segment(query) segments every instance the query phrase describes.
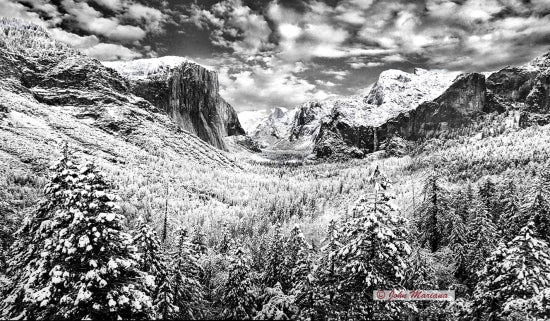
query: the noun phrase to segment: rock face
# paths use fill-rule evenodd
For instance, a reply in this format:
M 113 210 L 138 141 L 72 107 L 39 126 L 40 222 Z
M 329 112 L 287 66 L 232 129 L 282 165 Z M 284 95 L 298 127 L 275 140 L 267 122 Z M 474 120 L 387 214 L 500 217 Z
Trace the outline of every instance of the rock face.
M 236 112 L 219 94 L 219 87 L 217 74 L 200 65 L 178 57 L 161 57 L 163 58 L 144 59 L 128 62 L 106 63 L 106 65 L 116 70 L 128 80 L 132 93 L 148 101 L 159 109 L 164 111 L 184 129 L 193 133 L 207 142 L 221 149 L 227 149 L 223 137 L 235 135 L 244 135 L 245 133 L 240 124 Z
M 322 123 L 320 130 L 315 142 L 315 154 L 319 157 L 328 157 L 336 155 L 359 157 L 378 150 L 381 146 L 395 137 L 411 140 L 430 137 L 439 132 L 469 124 L 481 115 L 494 112 L 501 113 L 508 110 L 522 111 L 520 122 L 522 126 L 550 123 L 550 119 L 547 115 L 550 111 L 550 52 L 523 66 L 507 67 L 492 74 L 486 80 L 484 75 L 476 73 L 461 75 L 437 98 L 419 104 L 415 107 L 396 116 L 386 119 L 381 123 L 372 125 L 350 122 L 337 113 Z M 383 99 L 381 94 L 368 95 L 368 101 L 377 102 Z
M 491 75 L 487 80 L 487 87 L 493 93 L 505 104 L 518 105 L 528 111 L 538 113 L 546 113 L 550 112 L 550 52 L 535 59 L 526 65 L 514 67 L 507 67 Z
M 434 100 L 422 103 L 416 108 L 389 119 L 379 126 L 352 126 L 336 117 L 332 120 L 322 124 L 321 129 L 316 141 L 315 152 L 318 157 L 326 157 L 341 154 L 345 154 L 354 157 L 360 157 L 378 150 L 381 144 L 390 138 L 396 136 L 411 140 L 429 136 L 439 131 L 463 125 L 482 113 L 485 105 L 486 95 L 485 75 L 473 73 L 459 76 L 455 81 L 444 93 Z
M 174 121 L 148 101 L 133 94 L 129 83 L 117 72 L 86 56 L 64 44 L 54 40 L 47 32 L 38 26 L 17 20 L 0 18 L 0 138 L 0 176 L 14 169 L 37 170 L 47 168 L 56 154 L 56 141 L 62 140 L 67 141 L 75 152 L 85 158 L 90 157 L 107 166 L 156 159 L 160 155 L 176 160 L 180 163 L 209 164 L 216 166 L 233 166 L 233 161 L 223 152 L 184 130 Z M 224 110 L 226 119 L 231 119 Z
M 268 117 L 252 132 L 252 136 L 261 142 L 268 149 L 302 149 L 322 155 L 321 149 L 328 154 L 344 154 L 360 157 L 373 148 L 368 148 L 372 143 L 370 139 L 371 127 L 381 126 L 385 122 L 401 113 L 413 109 L 421 103 L 435 98 L 450 86 L 457 74 L 447 74 L 416 69 L 413 74 L 398 70 L 388 70 L 382 73 L 376 83 L 366 96 L 335 97 L 319 101 L 308 102 L 288 111 L 281 112 L 278 108 Z

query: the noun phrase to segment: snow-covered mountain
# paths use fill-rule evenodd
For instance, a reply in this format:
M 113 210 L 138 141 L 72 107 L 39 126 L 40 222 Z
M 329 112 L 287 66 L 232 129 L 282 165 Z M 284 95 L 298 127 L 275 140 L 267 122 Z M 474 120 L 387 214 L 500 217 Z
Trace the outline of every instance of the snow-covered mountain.
M 148 101 L 161 110 L 165 112 L 184 129 L 189 131 L 209 143 L 221 149 L 228 149 L 223 137 L 235 135 L 241 135 L 245 133 L 240 124 L 237 114 L 231 105 L 226 102 L 219 94 L 219 86 L 217 73 L 201 65 L 182 57 L 167 56 L 159 58 L 141 59 L 125 62 L 104 62 L 105 65 L 115 70 L 128 80 L 132 93 Z
M 451 73 L 416 69 L 413 74 L 398 70 L 388 70 L 381 73 L 378 80 L 371 88 L 366 96 L 331 97 L 325 100 L 307 102 L 289 110 L 282 108 L 275 108 L 270 115 L 259 121 L 257 125 L 249 134 L 267 149 L 299 149 L 313 151 L 321 125 L 336 117 L 346 122 L 352 126 L 379 126 L 392 117 L 415 108 L 423 102 L 434 99 L 450 86 L 457 73 Z

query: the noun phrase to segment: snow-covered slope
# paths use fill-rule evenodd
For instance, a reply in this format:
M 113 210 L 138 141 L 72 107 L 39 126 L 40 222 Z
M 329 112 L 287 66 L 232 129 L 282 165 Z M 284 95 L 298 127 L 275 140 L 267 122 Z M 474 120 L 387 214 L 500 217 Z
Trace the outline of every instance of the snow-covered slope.
M 199 64 L 184 57 L 172 56 L 163 56 L 165 57 L 140 59 L 129 61 L 107 61 L 101 62 L 106 66 L 113 69 L 126 78 L 132 80 L 142 80 L 157 77 L 165 77 L 169 72 L 185 63 L 191 63 L 199 65 Z M 205 67 L 201 65 L 204 69 L 209 69 Z
M 381 73 L 378 80 L 371 88 L 366 96 L 331 97 L 325 100 L 308 102 L 289 110 L 282 108 L 275 108 L 270 115 L 259 121 L 257 125 L 249 134 L 257 140 L 265 147 L 269 149 L 298 148 L 312 149 L 321 124 L 335 117 L 339 118 L 351 126 L 379 126 L 392 117 L 415 108 L 423 102 L 433 100 L 444 92 L 456 77 L 458 73 L 453 73 L 415 69 L 414 74 L 398 70 L 388 70 Z
M 218 76 L 216 72 L 187 59 L 182 57 L 167 56 L 158 58 L 140 59 L 132 61 L 104 62 L 104 65 L 113 69 L 128 80 L 132 93 L 146 100 L 168 115 L 177 122 L 180 127 L 191 132 L 207 142 L 223 150 L 228 150 L 224 140 L 226 136 L 241 135 L 245 133 L 239 122 L 237 114 L 231 105 L 226 102 L 219 94 L 219 87 Z

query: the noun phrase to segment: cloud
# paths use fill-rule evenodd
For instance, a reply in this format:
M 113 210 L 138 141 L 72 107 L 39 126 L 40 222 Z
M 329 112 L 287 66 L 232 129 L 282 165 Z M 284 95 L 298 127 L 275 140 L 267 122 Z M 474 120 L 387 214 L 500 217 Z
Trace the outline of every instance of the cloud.
M 123 16 L 139 23 L 145 27 L 146 31 L 153 33 L 160 33 L 164 32 L 164 24 L 167 19 L 166 15 L 161 12 L 160 10 L 142 5 L 143 4 L 131 4 L 127 9 Z
M 48 27 L 49 25 L 46 21 L 42 20 L 38 13 L 28 11 L 27 7 L 19 3 L 15 3 L 7 0 L 0 0 L 0 16 L 10 18 L 16 18 L 31 22 L 43 27 Z
M 137 26 L 121 24 L 119 18 L 113 17 L 105 18 L 102 13 L 93 8 L 85 2 L 76 2 L 72 0 L 63 0 L 61 3 L 64 9 L 73 17 L 80 28 L 96 35 L 104 36 L 110 39 L 126 42 L 132 42 L 140 40 L 144 38 L 146 34 L 146 31 Z
M 94 0 L 97 4 L 113 11 L 118 11 L 122 9 L 123 7 L 123 1 L 119 0 Z
M 86 54 L 95 58 L 103 61 L 126 60 L 130 60 L 142 57 L 142 54 L 118 44 L 102 43 L 97 44 L 82 50 Z
M 231 48 L 236 54 L 254 54 L 270 47 L 268 39 L 271 32 L 268 24 L 263 15 L 254 12 L 247 6 L 243 5 L 242 0 L 224 0 L 214 5 L 208 10 L 201 9 L 196 6 L 192 6 L 192 15 L 189 19 L 199 26 L 212 29 L 211 38 L 215 45 L 227 48 Z
M 309 100 L 318 99 L 324 99 L 332 94 L 318 88 L 316 84 L 312 83 L 307 80 L 296 75 L 296 71 L 303 71 L 302 67 L 299 63 L 293 64 L 282 62 L 275 58 L 265 66 L 259 64 L 251 66 L 242 64 L 235 71 L 234 66 L 240 65 L 234 61 L 231 63 L 226 62 L 220 65 L 218 69 L 221 88 L 221 95 L 231 103 L 239 111 L 250 110 L 267 109 L 275 107 L 292 107 Z

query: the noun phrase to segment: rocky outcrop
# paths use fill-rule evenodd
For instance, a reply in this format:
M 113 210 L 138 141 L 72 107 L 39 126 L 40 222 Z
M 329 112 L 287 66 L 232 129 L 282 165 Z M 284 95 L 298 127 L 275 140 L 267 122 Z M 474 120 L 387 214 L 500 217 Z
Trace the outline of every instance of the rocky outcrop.
M 343 155 L 362 158 L 365 154 L 376 151 L 394 137 L 412 140 L 430 137 L 445 130 L 467 125 L 482 115 L 495 112 L 500 113 L 513 110 L 521 113 L 520 126 L 541 125 L 550 123 L 550 52 L 522 66 L 510 66 L 491 74 L 486 80 L 483 74 L 473 73 L 459 76 L 446 91 L 434 100 L 422 103 L 417 107 L 386 120 L 381 124 L 367 125 L 353 122 L 339 114 L 335 114 L 322 124 L 316 140 L 314 151 L 318 157 L 327 157 L 337 155 Z M 368 95 L 373 102 L 383 101 L 384 94 Z
M 391 137 L 398 136 L 405 139 L 412 140 L 424 137 L 428 137 L 440 131 L 466 124 L 474 118 L 483 113 L 486 102 L 486 92 L 485 75 L 473 73 L 460 76 L 455 81 L 445 92 L 433 101 L 422 103 L 416 108 L 389 119 L 380 126 L 355 126 L 350 124 L 336 115 L 329 121 L 322 124 L 315 146 L 314 151 L 318 157 L 327 157 L 341 154 L 356 157 L 362 157 L 366 154 L 379 150 L 381 144 L 385 142 Z
M 227 149 L 223 137 L 235 135 L 244 135 L 245 133 L 240 124 L 236 112 L 220 95 L 217 73 L 195 63 L 175 57 L 158 58 L 137 60 L 133 62 L 108 64 L 128 79 L 131 92 L 148 101 L 159 109 L 165 112 L 180 125 L 180 127 L 195 134 L 205 141 L 221 149 Z

